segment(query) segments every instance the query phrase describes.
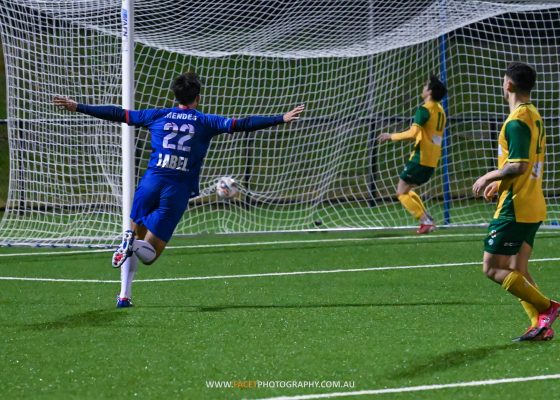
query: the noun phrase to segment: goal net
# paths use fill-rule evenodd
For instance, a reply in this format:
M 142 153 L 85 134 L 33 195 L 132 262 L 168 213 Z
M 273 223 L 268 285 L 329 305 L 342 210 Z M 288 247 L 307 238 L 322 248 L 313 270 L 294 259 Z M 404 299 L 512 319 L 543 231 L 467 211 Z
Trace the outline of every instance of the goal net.
M 406 227 L 415 223 L 394 196 L 398 175 L 413 148 L 411 143 L 379 144 L 374 139 L 379 133 L 406 130 L 420 101 L 421 88 L 430 74 L 437 74 L 448 83 L 448 119 L 443 158 L 433 178 L 418 190 L 439 225 L 484 224 L 495 207 L 472 198 L 471 187 L 477 177 L 496 166 L 497 135 L 508 112 L 500 90 L 506 63 L 517 59 L 534 65 L 539 75 L 533 100 L 543 115 L 547 132 L 547 158 L 544 188 L 549 207 L 548 225 L 555 225 L 559 219 L 560 169 L 559 165 L 560 91 L 560 6 L 558 2 L 441 0 L 397 1 L 356 0 L 352 1 L 317 0 L 296 2 L 286 0 L 189 2 L 137 0 L 135 6 L 135 108 L 172 107 L 171 80 L 184 71 L 196 71 L 203 81 L 201 112 L 237 117 L 279 114 L 305 102 L 306 110 L 299 122 L 255 132 L 219 136 L 213 141 L 201 175 L 201 196 L 194 199 L 175 233 L 297 231 L 317 229 Z M 0 224 L 0 244 L 99 245 L 115 243 L 121 232 L 122 172 L 120 125 L 56 109 L 51 102 L 53 95 L 66 95 L 87 104 L 121 104 L 121 3 L 115 0 L 79 0 L 75 1 L 19 0 L 0 3 L 0 28 L 7 78 L 10 184 L 6 209 Z M 222 175 L 236 178 L 242 195 L 234 201 L 219 200 L 215 195 L 214 184 Z M 149 132 L 136 129 L 136 178 L 142 175 L 150 151 Z

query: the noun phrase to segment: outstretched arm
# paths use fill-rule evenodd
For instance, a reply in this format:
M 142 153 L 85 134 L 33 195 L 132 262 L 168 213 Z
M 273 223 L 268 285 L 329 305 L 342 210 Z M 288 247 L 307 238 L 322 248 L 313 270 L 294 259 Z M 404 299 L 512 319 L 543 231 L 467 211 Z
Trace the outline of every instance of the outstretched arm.
M 53 100 L 54 105 L 62 109 L 66 109 L 68 111 L 72 112 L 76 112 L 78 103 L 75 101 L 69 98 L 60 96 L 55 96 Z
M 407 140 L 415 140 L 417 136 L 421 132 L 421 128 L 418 125 L 414 124 L 407 130 L 402 132 L 396 133 L 381 133 L 377 138 L 378 141 L 382 143 L 390 140 L 394 141 Z
M 245 131 L 245 132 L 258 130 L 284 123 L 289 123 L 299 119 L 299 115 L 304 111 L 305 107 L 304 105 L 300 105 L 292 110 L 282 115 L 268 117 L 262 116 L 253 116 L 234 120 L 230 132 L 236 132 Z
M 291 122 L 299 119 L 299 114 L 304 111 L 306 105 L 302 104 L 292 110 L 288 112 L 283 115 L 283 119 L 284 123 L 289 123 Z
M 72 112 L 78 112 L 109 121 L 125 123 L 126 122 L 126 111 L 120 107 L 107 105 L 101 106 L 95 106 L 80 104 L 69 98 L 58 96 L 54 96 L 53 103 L 57 106 Z
M 430 117 L 430 113 L 424 106 L 420 106 L 416 111 L 413 123 L 408 130 L 402 132 L 390 134 L 388 133 L 381 133 L 378 137 L 378 141 L 382 143 L 390 140 L 394 141 L 407 140 L 415 140 L 422 133 L 421 128 L 428 121 Z

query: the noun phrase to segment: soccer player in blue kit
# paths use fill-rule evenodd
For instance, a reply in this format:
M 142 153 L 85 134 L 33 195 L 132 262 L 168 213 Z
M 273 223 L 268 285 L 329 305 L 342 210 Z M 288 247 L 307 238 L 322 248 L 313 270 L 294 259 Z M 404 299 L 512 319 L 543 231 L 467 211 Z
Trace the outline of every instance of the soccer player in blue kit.
M 111 105 L 96 106 L 79 104 L 72 99 L 56 96 L 53 101 L 55 105 L 72 112 L 78 112 L 102 119 L 140 127 L 146 127 L 150 129 L 152 151 L 148 166 L 135 191 L 131 213 L 132 229 L 124 232 L 122 243 L 112 257 L 112 267 L 121 268 L 121 291 L 117 300 L 117 307 L 132 307 L 131 296 L 132 281 L 137 270 L 138 258 L 146 265 L 151 264 L 160 256 L 188 205 L 189 198 L 199 195 L 199 180 L 201 168 L 212 138 L 218 134 L 245 131 L 253 131 L 297 120 L 305 106 L 301 105 L 282 115 L 270 116 L 254 116 L 238 119 L 200 113 L 196 108 L 200 101 L 201 82 L 195 73 L 189 72 L 181 75 L 174 80 L 171 88 L 179 105 L 172 108 L 149 109 L 134 111 Z

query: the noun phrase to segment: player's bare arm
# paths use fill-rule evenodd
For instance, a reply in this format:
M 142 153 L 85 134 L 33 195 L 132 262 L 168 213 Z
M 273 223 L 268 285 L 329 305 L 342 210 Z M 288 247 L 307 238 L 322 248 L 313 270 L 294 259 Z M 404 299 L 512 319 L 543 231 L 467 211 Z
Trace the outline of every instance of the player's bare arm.
M 491 183 L 484 189 L 483 198 L 488 202 L 492 201 L 492 200 L 497 194 L 499 187 L 500 181 L 495 181 Z
M 60 96 L 55 96 L 53 100 L 54 105 L 61 108 L 68 110 L 66 111 L 74 112 L 78 109 L 77 108 L 78 103 L 75 101 L 69 98 Z
M 389 133 L 381 133 L 377 138 L 377 140 L 381 143 L 383 143 L 391 140 L 391 134 Z
M 283 115 L 283 120 L 286 124 L 299 119 L 299 114 L 301 114 L 304 110 L 306 105 L 302 104 L 288 112 Z
M 473 193 L 475 197 L 480 197 L 482 193 L 485 193 L 485 189 L 492 183 L 506 178 L 513 177 L 521 175 L 525 173 L 528 167 L 528 162 L 516 162 L 514 163 L 507 163 L 502 169 L 496 170 L 491 171 L 481 177 L 477 179 L 473 186 Z

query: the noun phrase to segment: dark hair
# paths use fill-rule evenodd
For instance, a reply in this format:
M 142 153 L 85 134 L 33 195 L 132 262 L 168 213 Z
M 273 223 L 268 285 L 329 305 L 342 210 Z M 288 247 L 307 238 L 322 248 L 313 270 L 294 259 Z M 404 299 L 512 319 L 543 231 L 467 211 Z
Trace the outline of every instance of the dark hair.
M 196 73 L 192 72 L 187 72 L 182 74 L 174 80 L 171 88 L 174 93 L 176 100 L 181 104 L 186 105 L 192 103 L 200 93 L 201 87 L 201 83 Z
M 525 94 L 529 94 L 535 85 L 537 75 L 535 69 L 529 65 L 521 62 L 511 62 L 507 67 L 506 74 L 512 81 L 518 91 Z
M 446 95 L 447 91 L 447 89 L 443 83 L 439 80 L 437 76 L 433 75 L 432 74 L 429 78 L 428 85 L 427 83 L 428 89 L 432 92 L 431 96 L 433 100 L 438 101 L 442 100 L 445 95 Z

